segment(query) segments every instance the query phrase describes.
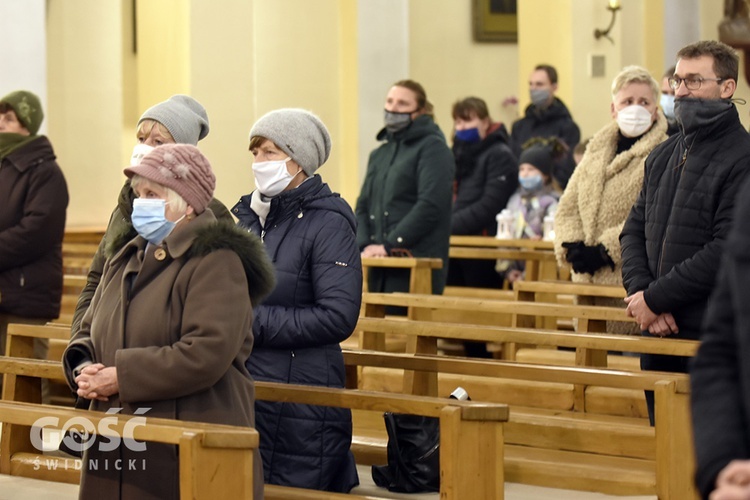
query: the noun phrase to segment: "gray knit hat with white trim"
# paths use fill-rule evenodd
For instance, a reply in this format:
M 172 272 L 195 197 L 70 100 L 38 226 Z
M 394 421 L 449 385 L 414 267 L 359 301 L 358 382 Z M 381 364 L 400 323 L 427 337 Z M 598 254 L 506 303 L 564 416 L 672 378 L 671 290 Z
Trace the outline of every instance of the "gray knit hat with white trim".
M 198 141 L 206 137 L 209 132 L 209 121 L 205 108 L 197 101 L 190 96 L 177 94 L 167 100 L 157 104 L 146 110 L 140 118 L 138 124 L 147 119 L 156 121 L 165 126 L 172 136 L 176 143 L 197 145 Z
M 253 126 L 250 132 L 250 140 L 258 136 L 263 137 L 270 140 L 296 162 L 305 172 L 309 176 L 313 176 L 316 170 L 328 160 L 331 148 L 331 139 L 327 128 L 317 116 L 307 110 L 292 108 L 285 108 L 269 112 L 258 120 Z

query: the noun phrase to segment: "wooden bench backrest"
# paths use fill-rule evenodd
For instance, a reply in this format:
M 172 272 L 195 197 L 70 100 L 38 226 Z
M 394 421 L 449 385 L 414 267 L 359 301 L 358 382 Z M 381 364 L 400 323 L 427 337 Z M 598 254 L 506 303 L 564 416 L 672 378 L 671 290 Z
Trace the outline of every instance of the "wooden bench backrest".
M 671 338 L 657 338 L 608 334 L 592 334 L 521 328 L 459 324 L 416 320 L 405 321 L 400 319 L 360 317 L 356 329 L 370 334 L 393 335 L 393 334 L 425 339 L 418 343 L 430 353 L 437 347 L 429 347 L 433 344 L 427 340 L 440 338 L 467 341 L 500 342 L 510 342 L 540 346 L 549 346 L 574 348 L 578 354 L 576 363 L 582 366 L 606 367 L 606 352 L 616 351 L 681 356 L 694 356 L 700 344 L 700 341 Z
M 63 243 L 86 243 L 98 245 L 105 233 L 105 227 L 82 227 L 78 228 L 66 228 L 63 239 Z
M 358 367 L 370 366 L 436 373 L 450 373 L 546 382 L 559 382 L 585 386 L 598 386 L 655 391 L 656 423 L 656 488 L 659 499 L 697 499 L 697 494 L 693 482 L 685 479 L 685 471 L 692 471 L 694 466 L 689 400 L 690 389 L 688 376 L 684 374 L 645 372 L 638 373 L 613 370 L 573 367 L 559 367 L 532 365 L 494 361 L 405 354 L 344 350 L 343 354 L 347 368 L 347 378 L 356 376 Z
M 343 389 L 262 382 L 256 382 L 256 398 L 260 400 L 298 403 L 375 411 L 392 411 L 440 418 L 441 498 L 452 499 L 475 498 L 502 499 L 504 494 L 503 465 L 503 424 L 508 418 L 508 406 L 503 404 L 460 401 L 443 398 L 421 397 Z M 0 357 L 0 373 L 29 377 L 48 377 L 57 379 L 62 377 L 61 363 L 20 358 Z M 12 423 L 30 426 L 36 419 L 14 416 Z M 17 447 L 0 452 L 10 458 L 20 451 Z M 31 405 L 43 412 L 47 406 Z M 147 435 L 137 435 L 136 438 L 147 439 Z M 5 418 L 0 407 L 0 420 Z M 122 430 L 115 425 L 114 430 Z M 241 498 L 231 496 L 225 498 Z
M 558 268 L 553 250 L 553 243 L 549 241 L 522 239 L 499 239 L 489 236 L 451 236 L 449 254 L 451 258 L 466 259 L 494 260 L 496 259 L 525 261 L 525 279 L 529 280 L 552 279 L 565 279 L 569 277 L 567 270 Z
M 552 251 L 554 249 L 554 245 L 552 241 L 543 240 L 521 239 L 498 239 L 492 236 L 480 236 L 450 235 L 450 246 L 455 247 L 475 247 L 498 248 L 511 248 Z
M 587 283 L 578 283 L 562 281 L 531 281 L 525 280 L 514 283 L 514 291 L 517 295 L 527 293 L 528 295 L 524 295 L 522 300 L 533 300 L 533 295 L 541 293 L 558 295 L 563 294 L 592 297 L 603 297 L 623 299 L 627 296 L 625 289 L 621 286 Z
M 612 307 L 526 302 L 506 300 L 489 300 L 465 297 L 455 297 L 421 294 L 389 293 L 363 293 L 363 316 L 372 317 L 385 317 L 386 306 L 396 305 L 410 308 L 409 319 L 431 320 L 435 312 L 441 321 L 447 321 L 464 324 L 475 324 L 476 316 L 483 315 L 479 324 L 493 324 L 523 327 L 534 327 L 540 317 L 563 318 L 572 318 L 578 321 L 578 332 L 605 332 L 607 321 L 634 322 L 622 308 Z M 362 335 L 362 347 L 377 350 L 385 350 L 385 336 L 372 333 Z M 505 359 L 514 359 L 515 346 L 511 345 L 503 351 Z
M 119 438 L 126 435 L 125 428 L 135 441 L 164 443 L 178 445 L 180 464 L 180 498 L 210 499 L 219 498 L 253 498 L 253 450 L 259 446 L 259 435 L 254 429 L 228 426 L 176 421 L 163 419 L 109 414 L 19 402 L 0 401 L 0 420 L 4 429 L 8 424 L 29 427 L 38 423 L 39 419 L 56 419 L 61 424 L 74 419 L 84 419 L 93 424 L 94 432 L 99 435 Z M 11 474 L 13 455 L 2 457 L 0 473 Z M 127 425 L 134 418 L 145 419 L 145 425 Z M 104 419 L 107 425 L 100 425 Z
M 367 292 L 368 274 L 368 268 L 383 268 L 406 269 L 410 269 L 410 280 L 409 293 L 423 293 L 427 294 L 432 293 L 432 274 L 433 270 L 443 268 L 443 260 L 436 258 L 394 257 L 385 257 L 383 258 L 362 258 L 363 280 L 363 290 Z
M 633 318 L 628 317 L 624 309 L 614 307 L 537 303 L 531 302 L 475 299 L 466 297 L 449 297 L 437 295 L 396 293 L 365 293 L 362 300 L 366 304 L 376 306 L 385 306 L 398 305 L 417 308 L 429 311 L 431 309 L 451 310 L 471 312 L 487 312 L 503 314 L 514 314 L 518 316 L 552 316 L 590 320 L 634 322 Z

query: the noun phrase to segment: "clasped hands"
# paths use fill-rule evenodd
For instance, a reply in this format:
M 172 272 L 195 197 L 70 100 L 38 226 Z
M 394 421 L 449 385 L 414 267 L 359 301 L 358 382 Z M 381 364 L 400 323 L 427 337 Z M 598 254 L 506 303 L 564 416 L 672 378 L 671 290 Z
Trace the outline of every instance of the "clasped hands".
M 627 315 L 634 318 L 638 323 L 642 330 L 647 330 L 652 334 L 662 337 L 679 332 L 675 319 L 671 313 L 656 314 L 650 309 L 643 296 L 643 291 L 639 291 L 629 296 L 624 299 L 627 305 Z
M 365 258 L 372 257 L 387 257 L 388 253 L 383 245 L 372 244 L 367 246 L 363 249 L 361 253 L 361 257 Z
M 119 393 L 119 388 L 116 369 L 115 367 L 106 367 L 102 363 L 97 363 L 86 366 L 82 369 L 79 375 L 74 378 L 78 386 L 77 395 L 87 399 L 95 399 L 101 401 L 108 401 L 108 397 L 113 395 Z
M 614 271 L 615 265 L 613 260 L 612 260 L 603 244 L 599 244 L 594 246 L 587 246 L 581 241 L 563 242 L 561 246 L 567 250 L 565 258 L 571 265 L 575 272 L 581 274 L 586 273 L 593 274 L 603 267 L 608 266 Z
M 715 490 L 709 495 L 709 500 L 750 500 L 750 460 L 733 460 L 721 471 L 717 477 Z

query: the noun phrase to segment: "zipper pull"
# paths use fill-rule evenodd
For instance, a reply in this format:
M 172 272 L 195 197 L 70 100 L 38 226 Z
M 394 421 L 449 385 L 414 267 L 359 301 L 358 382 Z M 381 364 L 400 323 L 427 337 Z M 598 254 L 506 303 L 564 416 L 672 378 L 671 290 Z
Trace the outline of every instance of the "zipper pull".
M 261 232 L 260 238 L 263 243 L 264 241 L 265 232 L 264 228 Z

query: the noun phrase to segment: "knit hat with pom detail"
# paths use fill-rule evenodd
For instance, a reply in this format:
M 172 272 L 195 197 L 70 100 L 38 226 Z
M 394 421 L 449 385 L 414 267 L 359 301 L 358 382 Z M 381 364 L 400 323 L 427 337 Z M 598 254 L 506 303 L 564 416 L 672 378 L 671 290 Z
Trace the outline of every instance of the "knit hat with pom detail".
M 197 147 L 187 144 L 167 144 L 155 148 L 144 157 L 138 166 L 125 168 L 124 173 L 129 178 L 138 175 L 163 186 L 170 188 L 183 198 L 197 213 L 202 213 L 212 198 L 215 189 L 216 179 L 208 160 Z

